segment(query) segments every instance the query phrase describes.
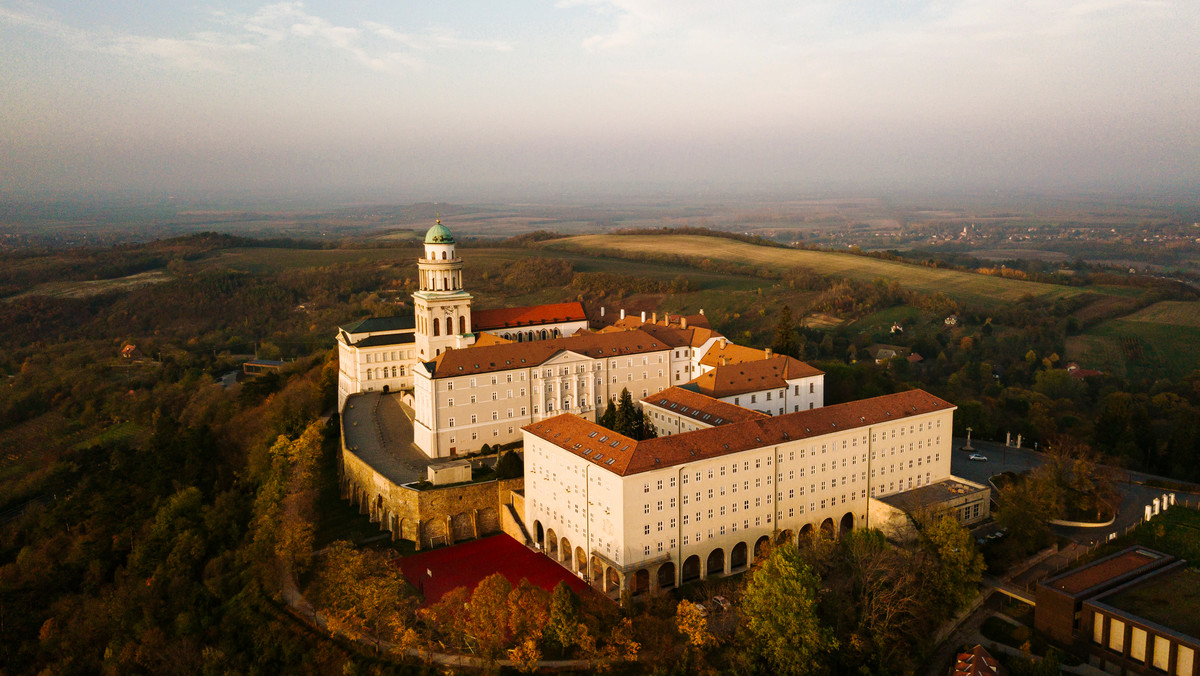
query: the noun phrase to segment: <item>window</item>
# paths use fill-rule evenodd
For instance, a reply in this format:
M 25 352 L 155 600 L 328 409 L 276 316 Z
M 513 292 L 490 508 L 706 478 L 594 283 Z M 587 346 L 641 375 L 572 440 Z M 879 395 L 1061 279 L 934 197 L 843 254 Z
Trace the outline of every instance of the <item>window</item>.
M 644 503 L 644 514 L 648 515 L 650 512 L 650 507 L 648 503 Z
M 645 535 L 649 535 L 651 531 L 651 528 L 649 524 L 644 525 L 644 533 Z
M 454 427 L 455 425 L 455 419 L 452 417 L 448 419 L 448 423 L 449 427 Z

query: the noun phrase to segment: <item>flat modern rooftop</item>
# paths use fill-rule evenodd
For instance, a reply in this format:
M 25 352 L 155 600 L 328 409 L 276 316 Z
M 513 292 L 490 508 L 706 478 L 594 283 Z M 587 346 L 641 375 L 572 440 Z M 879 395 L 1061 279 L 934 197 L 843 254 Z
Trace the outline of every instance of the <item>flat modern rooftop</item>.
M 1046 586 L 1074 595 L 1138 570 L 1163 559 L 1166 555 L 1142 548 L 1125 551 L 1111 557 L 1105 558 L 1048 581 Z
M 990 490 L 985 487 L 974 485 L 954 477 L 950 477 L 934 483 L 878 498 L 882 502 L 896 508 L 909 509 L 937 505 L 952 499 L 982 491 Z
M 1188 635 L 1200 642 L 1200 569 L 1182 567 L 1176 570 L 1150 576 L 1146 581 L 1105 597 L 1101 602 L 1152 622 Z

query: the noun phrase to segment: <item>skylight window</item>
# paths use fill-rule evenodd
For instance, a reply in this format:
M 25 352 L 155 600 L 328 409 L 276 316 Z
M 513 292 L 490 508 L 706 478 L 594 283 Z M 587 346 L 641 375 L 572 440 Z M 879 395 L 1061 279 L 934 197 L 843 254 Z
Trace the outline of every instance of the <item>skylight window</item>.
M 588 436 L 591 438 L 593 438 L 597 436 L 597 432 L 595 431 L 591 431 Z
M 604 463 L 607 465 L 612 465 L 615 459 L 616 458 L 610 458 Z
M 606 434 L 605 436 L 601 436 L 598 440 L 599 442 L 603 442 L 607 441 L 609 437 Z

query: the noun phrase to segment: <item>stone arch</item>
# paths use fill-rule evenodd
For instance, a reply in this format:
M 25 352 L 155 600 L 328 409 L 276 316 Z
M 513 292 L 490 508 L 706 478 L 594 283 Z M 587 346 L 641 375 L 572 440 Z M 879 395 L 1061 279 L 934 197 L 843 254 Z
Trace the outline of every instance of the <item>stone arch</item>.
M 540 522 L 540 520 L 535 520 L 534 525 L 535 541 L 539 549 L 544 550 L 545 540 L 545 532 L 543 526 Z
M 650 584 L 650 575 L 648 570 L 643 568 L 636 571 L 633 578 L 632 594 L 636 596 L 649 592 Z
M 839 531 L 838 533 L 839 537 L 849 533 L 854 527 L 854 515 L 851 511 L 844 514 L 839 523 Z
M 730 570 L 733 571 L 748 566 L 748 545 L 744 542 L 739 542 L 733 548 L 730 553 Z
M 814 534 L 814 529 L 812 524 L 805 524 L 800 531 L 800 536 L 803 538 L 812 538 Z
M 684 583 L 701 578 L 701 563 L 698 555 L 690 555 L 684 562 L 681 568 L 681 578 Z
M 605 579 L 605 593 L 619 592 L 621 583 L 619 574 L 616 568 L 610 566 L 606 568 Z
M 820 528 L 822 535 L 832 538 L 835 536 L 835 526 L 832 518 L 826 518 L 821 524 Z
M 574 565 L 573 567 L 576 573 L 586 572 L 588 561 L 586 553 L 582 547 L 575 547 Z
M 657 573 L 657 580 L 659 589 L 669 589 L 675 587 L 676 569 L 674 562 L 668 561 L 659 567 Z
M 755 544 L 753 552 L 755 560 L 765 556 L 767 554 L 770 547 L 770 541 L 768 536 L 764 536 L 760 537 Z
M 544 551 L 553 559 L 558 560 L 559 545 L 554 530 L 551 528 L 546 531 L 545 547 Z
M 603 562 L 596 555 L 592 555 L 590 563 L 589 574 L 589 582 L 594 588 L 603 589 L 604 583 L 605 567 Z
M 573 549 L 570 542 L 565 536 L 560 539 L 560 561 L 569 563 L 573 554 Z
M 721 548 L 716 548 L 708 555 L 706 564 L 705 577 L 710 577 L 714 574 L 719 574 L 725 572 L 725 551 Z
M 776 538 L 776 544 L 782 544 L 790 542 L 795 543 L 795 535 L 793 531 L 789 529 L 785 529 L 778 534 Z M 800 533 L 803 534 L 803 528 Z

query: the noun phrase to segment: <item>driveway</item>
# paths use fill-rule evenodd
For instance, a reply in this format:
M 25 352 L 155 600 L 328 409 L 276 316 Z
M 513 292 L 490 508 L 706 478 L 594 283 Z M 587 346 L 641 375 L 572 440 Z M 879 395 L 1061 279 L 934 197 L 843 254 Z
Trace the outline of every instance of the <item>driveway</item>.
M 1052 528 L 1057 534 L 1082 544 L 1091 544 L 1106 540 L 1111 533 L 1122 533 L 1127 529 L 1141 522 L 1144 516 L 1144 508 L 1151 500 L 1171 491 L 1144 485 L 1139 483 L 1151 479 L 1165 479 L 1154 475 L 1111 468 L 1107 468 L 1120 479 L 1114 484 L 1122 497 L 1115 522 L 1111 526 L 1078 528 L 1057 526 Z M 975 450 L 989 459 L 985 462 L 969 460 L 970 452 L 960 450 L 966 442 L 965 437 L 955 437 L 952 441 L 951 469 L 953 474 L 983 485 L 988 485 L 988 477 L 1007 471 L 1018 473 L 1035 468 L 1046 462 L 1046 456 L 1031 449 L 1021 449 L 1006 447 L 1001 443 L 973 439 L 971 443 Z

